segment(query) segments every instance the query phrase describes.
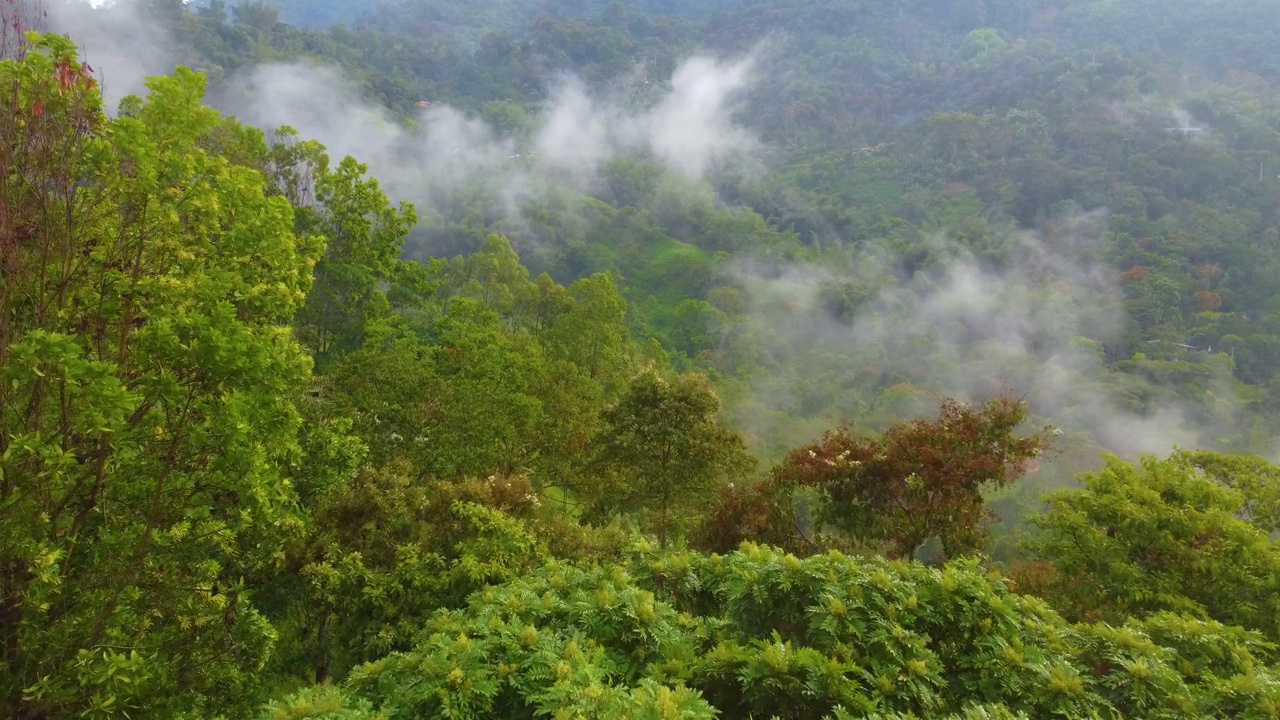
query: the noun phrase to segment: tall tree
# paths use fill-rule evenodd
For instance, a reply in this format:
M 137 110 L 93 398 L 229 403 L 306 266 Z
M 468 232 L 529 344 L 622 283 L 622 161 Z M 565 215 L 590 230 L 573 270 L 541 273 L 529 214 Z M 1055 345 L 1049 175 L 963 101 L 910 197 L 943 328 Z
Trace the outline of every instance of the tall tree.
M 684 516 L 706 504 L 722 481 L 748 472 L 755 465 L 738 433 L 720 424 L 717 417 L 721 403 L 706 376 L 685 374 L 669 379 L 650 367 L 634 377 L 618 401 L 604 412 L 602 427 L 594 448 L 597 470 L 603 474 L 595 490 L 596 509 L 638 510 L 650 513 L 661 543 L 666 546 L 670 529 Z
M 334 170 L 327 170 L 322 156 L 317 158 L 313 151 L 299 158 L 316 173 L 314 180 L 315 207 L 306 214 L 308 220 L 300 229 L 322 235 L 327 241 L 324 255 L 316 266 L 314 287 L 297 319 L 300 340 L 315 353 L 318 365 L 324 367 L 333 359 L 361 347 L 375 323 L 390 317 L 391 307 L 385 288 L 400 275 L 399 253 L 409 231 L 417 222 L 416 212 L 410 204 L 392 207 L 375 179 L 365 177 L 368 167 L 349 157 L 344 158 Z M 287 193 L 304 196 L 305 180 L 299 180 L 297 174 L 280 172 Z
M 275 634 L 238 585 L 240 577 L 271 562 L 271 551 L 291 514 L 293 494 L 284 474 L 298 455 L 298 415 L 290 398 L 309 380 L 310 362 L 287 327 L 303 299 L 320 246 L 294 235 L 292 210 L 284 198 L 266 196 L 263 175 L 198 149 L 220 117 L 200 104 L 205 80 L 187 69 L 150 81 L 147 101 L 131 100 L 124 116 L 109 122 L 101 111 L 98 89 L 68 39 L 40 35 L 22 59 L 0 61 L 0 329 L 0 715 L 16 718 L 111 717 L 145 708 L 149 718 L 174 710 L 225 707 L 252 700 L 256 677 Z
M 537 394 L 539 384 L 546 381 L 546 365 L 531 338 L 524 334 L 508 335 L 499 316 L 477 300 L 459 297 L 449 301 L 449 310 L 438 326 L 437 345 L 431 348 L 438 378 L 424 421 L 420 453 L 425 471 L 448 480 L 497 473 L 506 476 L 525 472 L 537 451 L 536 430 L 545 417 L 544 404 Z

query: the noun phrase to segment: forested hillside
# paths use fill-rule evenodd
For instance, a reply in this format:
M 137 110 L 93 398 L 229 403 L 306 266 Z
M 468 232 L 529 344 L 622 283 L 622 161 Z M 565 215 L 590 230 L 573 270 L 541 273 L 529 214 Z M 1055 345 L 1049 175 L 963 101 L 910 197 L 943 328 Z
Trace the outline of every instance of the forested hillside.
M 1280 218 L 1280 6 L 1260 0 L 776 0 L 201 1 L 0 0 L 0 716 L 19 718 L 893 718 L 1280 718 L 1280 465 Z

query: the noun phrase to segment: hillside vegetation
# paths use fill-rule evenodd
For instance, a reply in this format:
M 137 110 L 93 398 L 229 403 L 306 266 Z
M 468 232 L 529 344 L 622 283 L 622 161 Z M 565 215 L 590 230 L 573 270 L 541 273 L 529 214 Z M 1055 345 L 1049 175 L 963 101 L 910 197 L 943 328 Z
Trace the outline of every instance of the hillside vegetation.
M 1280 439 L 1280 66 L 1273 57 L 1280 7 L 1260 1 L 821 0 L 607 3 L 591 0 L 209 3 L 127 0 L 96 9 L 71 0 L 0 0 L 0 656 L 0 716 L 18 718 L 663 718 L 1280 718 L 1280 468 L 1270 463 Z

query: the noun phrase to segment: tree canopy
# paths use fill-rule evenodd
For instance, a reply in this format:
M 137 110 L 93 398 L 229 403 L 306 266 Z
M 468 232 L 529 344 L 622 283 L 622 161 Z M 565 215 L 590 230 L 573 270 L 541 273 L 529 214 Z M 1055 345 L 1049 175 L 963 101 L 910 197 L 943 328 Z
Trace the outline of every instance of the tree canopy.
M 270 622 L 248 599 L 244 576 L 270 569 L 278 560 L 271 548 L 285 539 L 296 521 L 290 474 L 299 457 L 297 395 L 307 384 L 312 362 L 287 325 L 304 302 L 321 243 L 294 234 L 292 209 L 286 199 L 268 194 L 263 175 L 205 151 L 200 146 L 221 127 L 218 115 L 200 104 L 204 80 L 190 70 L 151 80 L 149 96 L 114 121 L 103 116 L 95 83 L 65 38 L 39 36 L 21 61 L 0 60 L 0 80 L 12 102 L 0 124 L 3 284 L 0 297 L 0 574 L 3 709 L 10 717 L 98 716 L 227 704 L 252 692 L 277 636 Z

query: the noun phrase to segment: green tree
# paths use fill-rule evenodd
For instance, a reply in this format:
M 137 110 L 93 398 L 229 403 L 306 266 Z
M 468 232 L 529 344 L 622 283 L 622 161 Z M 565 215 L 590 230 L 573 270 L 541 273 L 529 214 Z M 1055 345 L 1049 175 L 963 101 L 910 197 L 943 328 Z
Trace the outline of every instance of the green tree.
M 497 314 L 476 300 L 458 297 L 448 301 L 448 311 L 430 327 L 430 342 L 413 337 L 401 338 L 378 347 L 368 347 L 339 359 L 324 379 L 324 397 L 331 403 L 329 413 L 353 417 L 354 429 L 369 446 L 373 462 L 381 464 L 399 456 L 411 460 L 418 476 L 454 481 L 473 476 L 524 474 L 538 457 L 540 430 L 546 417 L 541 392 L 556 386 L 547 376 L 547 364 L 538 346 L 528 334 L 508 334 Z
M 595 467 L 604 476 L 594 490 L 596 511 L 635 510 L 651 512 L 661 544 L 666 545 L 669 531 L 684 516 L 706 504 L 721 481 L 748 472 L 755 463 L 746 452 L 744 442 L 736 432 L 719 424 L 720 401 L 705 375 L 685 374 L 669 379 L 650 367 L 634 377 L 617 402 L 604 411 L 602 427 L 594 447 Z
M 325 254 L 316 265 L 314 286 L 297 320 L 299 339 L 315 354 L 317 362 L 323 369 L 333 358 L 360 348 L 375 324 L 389 317 L 392 310 L 384 288 L 399 276 L 400 261 L 398 257 L 407 234 L 418 221 L 413 207 L 403 203 L 397 208 L 391 206 L 375 179 L 364 177 L 368 167 L 347 156 L 330 172 L 322 162 L 314 170 L 315 207 L 306 213 L 305 231 L 321 235 L 327 240 Z M 297 176 L 281 174 L 288 179 L 284 189 L 290 194 L 299 193 Z
M 221 119 L 201 104 L 205 80 L 187 68 L 149 82 L 148 99 L 126 101 L 129 111 L 111 122 L 101 112 L 97 87 L 65 37 L 39 36 L 21 61 L 0 61 L 0 264 L 0 715 L 17 718 L 114 717 L 127 713 L 162 718 L 177 710 L 217 709 L 251 701 L 276 633 L 243 589 L 241 579 L 274 563 L 273 550 L 292 526 L 294 494 L 285 475 L 299 457 L 299 417 L 292 400 L 309 379 L 311 363 L 287 327 L 307 291 L 320 247 L 315 239 L 295 237 L 291 207 L 283 197 L 268 197 L 262 174 L 199 149 Z
M 505 237 L 491 233 L 480 250 L 466 258 L 456 258 L 448 267 L 448 281 L 453 283 L 455 294 L 482 302 L 498 315 L 510 329 L 525 328 L 537 323 L 540 315 L 535 310 L 540 292 L 538 284 L 530 280 L 529 272 Z
M 414 440 L 421 437 L 431 411 L 431 404 L 439 383 L 431 349 L 414 338 L 407 338 L 381 346 L 364 348 L 339 359 L 320 380 L 320 401 L 324 406 L 321 412 L 328 417 L 346 417 L 352 421 L 352 430 L 368 448 L 368 461 L 375 466 L 381 466 L 398 457 L 416 457 L 419 443 Z
M 1239 492 L 1243 503 L 1237 516 L 1270 535 L 1280 530 L 1280 467 L 1258 456 L 1234 455 L 1205 451 L 1179 451 L 1170 456 L 1169 461 L 1181 464 L 1200 472 L 1219 485 Z
M 1006 44 L 997 31 L 991 28 L 983 28 L 973 30 L 966 34 L 964 42 L 966 51 L 971 55 L 981 57 L 1005 48 Z
M 607 394 L 613 395 L 620 389 L 630 365 L 630 340 L 626 317 L 627 305 L 611 276 L 599 274 L 575 281 L 567 290 L 574 301 L 565 311 L 554 319 L 540 338 L 552 357 L 569 361 L 583 368 L 592 379 L 600 383 Z
M 626 320 L 626 304 L 609 275 L 597 275 L 577 281 L 564 292 L 565 304 L 546 320 L 544 328 L 535 335 L 547 364 L 546 377 L 533 390 L 542 400 L 545 413 L 539 431 L 539 453 L 534 480 L 539 487 L 574 487 L 580 484 L 584 457 L 599 427 L 604 406 L 619 394 L 632 367 L 631 347 Z
M 493 235 L 488 247 L 470 258 L 454 260 L 442 271 L 440 293 L 394 323 L 384 323 L 389 329 L 377 343 L 339 359 L 326 374 L 323 393 L 332 403 L 332 413 L 350 415 L 378 464 L 398 456 L 411 457 L 422 473 L 453 480 L 469 476 L 531 474 L 538 486 L 573 484 L 584 451 L 596 430 L 606 398 L 616 396 L 631 360 L 624 301 L 608 275 L 586 278 L 565 289 L 543 274 L 534 282 L 504 239 Z
M 1147 458 L 1136 466 L 1111 457 L 1102 471 L 1082 476 L 1083 489 L 1059 492 L 1050 498 L 1048 514 L 1034 521 L 1041 531 L 1029 544 L 1035 555 L 1053 567 L 1057 574 L 1041 592 L 1070 617 L 1115 621 L 1132 616 L 1142 617 L 1166 610 L 1260 630 L 1273 641 L 1280 640 L 1280 544 L 1268 539 L 1264 532 L 1238 517 L 1245 504 L 1241 492 L 1219 485 L 1195 469 L 1183 456 L 1166 460 Z M 1211 458 L 1201 458 L 1207 465 L 1223 467 Z
M 439 609 L 463 606 L 466 597 L 488 584 L 510 581 L 550 560 L 545 542 L 537 535 L 540 501 L 526 478 L 494 478 L 449 482 L 415 479 L 411 464 L 395 461 L 382 467 L 363 467 L 355 477 L 325 494 L 313 506 L 309 534 L 286 548 L 285 571 L 270 591 L 270 602 L 281 633 L 274 669 L 315 682 L 344 678 L 350 669 L 387 653 L 408 649 L 427 615 Z
M 276 6 L 262 0 L 245 0 L 231 7 L 237 23 L 251 28 L 261 35 L 269 34 L 279 23 L 280 9 Z
M 547 364 L 530 337 L 523 335 L 507 335 L 499 315 L 474 299 L 458 297 L 450 300 L 448 313 L 439 323 L 436 345 L 432 348 L 438 380 L 419 440 L 424 469 L 442 478 L 522 474 L 537 455 L 536 431 L 545 417 L 545 408 L 536 390 L 546 378 Z

